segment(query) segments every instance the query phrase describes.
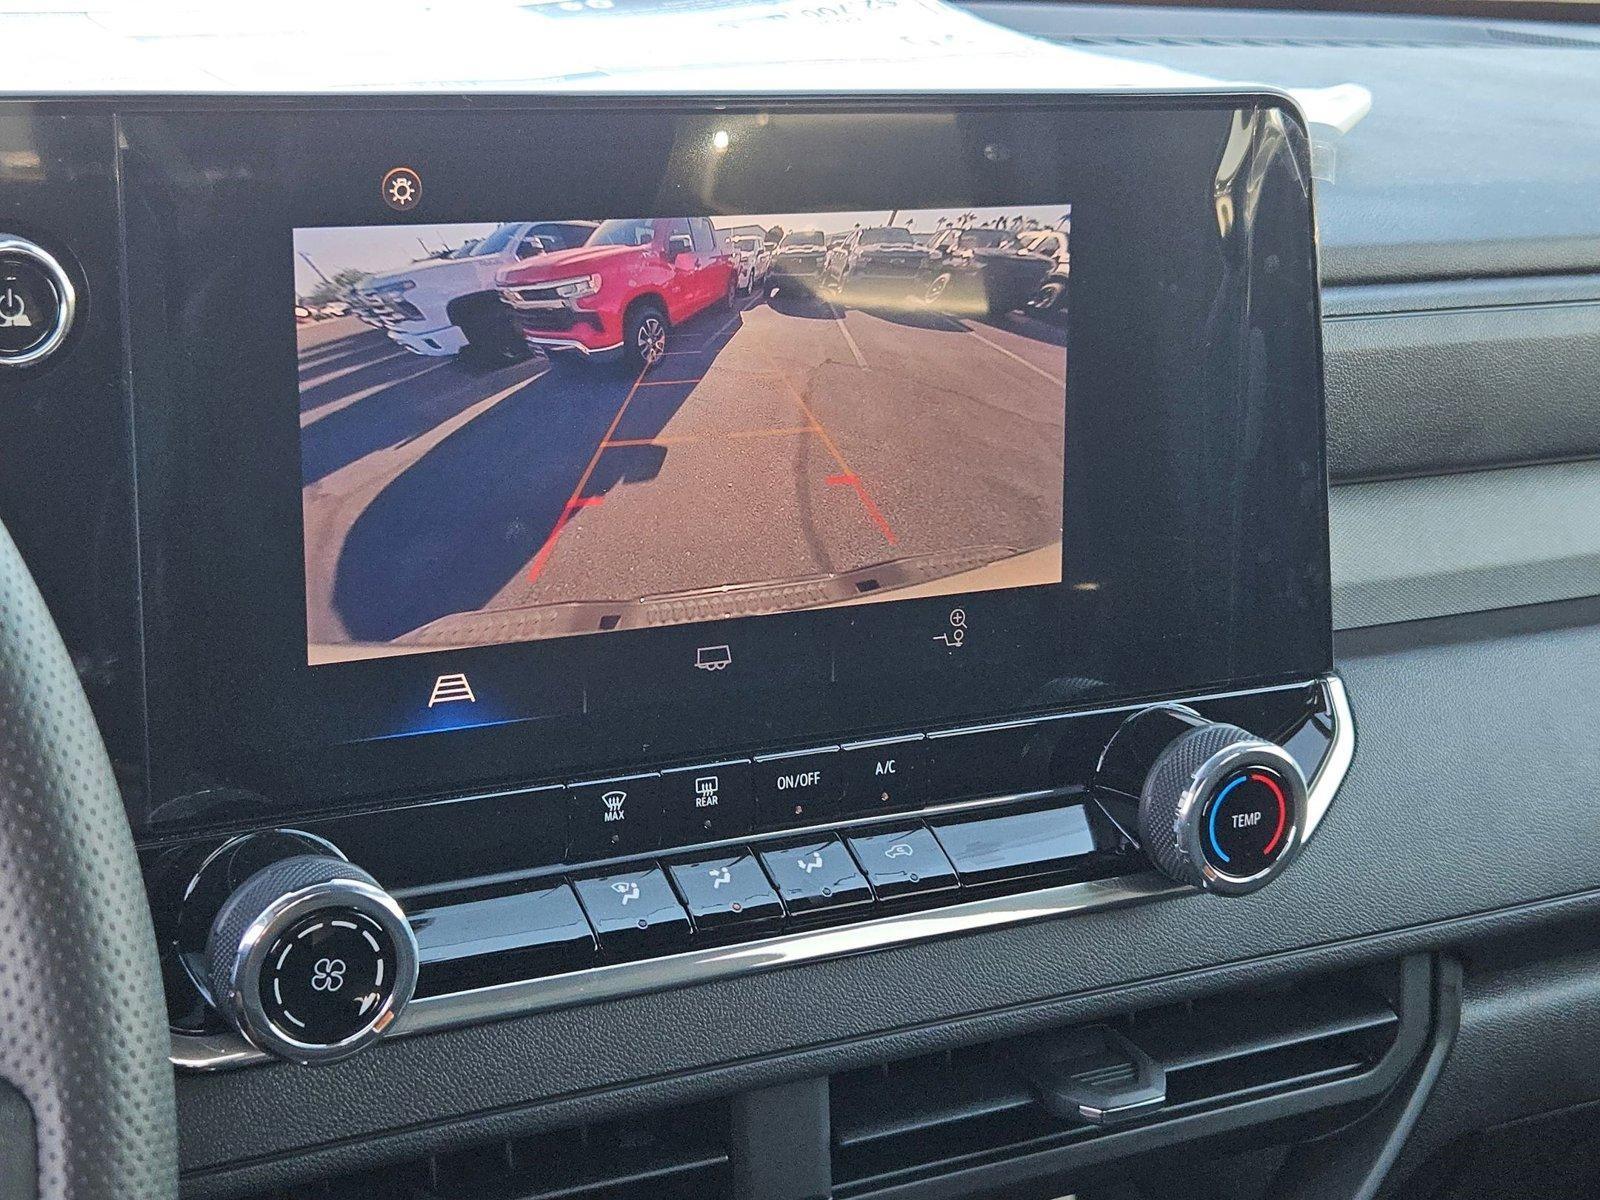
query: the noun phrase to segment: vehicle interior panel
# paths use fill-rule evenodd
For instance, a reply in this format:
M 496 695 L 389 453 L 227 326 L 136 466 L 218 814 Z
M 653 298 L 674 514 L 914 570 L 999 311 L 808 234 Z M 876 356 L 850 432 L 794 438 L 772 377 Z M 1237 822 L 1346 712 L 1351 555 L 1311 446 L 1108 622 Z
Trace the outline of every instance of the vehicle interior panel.
M 1382 0 L 1393 12 L 1002 0 L 884 5 L 578 0 L 509 7 L 475 84 L 410 56 L 460 18 L 398 5 L 387 33 L 185 15 L 0 17 L 0 42 L 86 47 L 55 90 L 0 81 L 0 1200 L 1451 1200 L 1599 1195 L 1599 753 L 1590 716 L 1600 689 L 1600 27 L 1590 0 L 1525 7 Z M 594 65 L 555 84 L 511 66 L 518 37 Z M 109 87 L 82 74 L 103 40 L 124 55 Z M 758 90 L 717 55 L 761 59 L 776 62 Z

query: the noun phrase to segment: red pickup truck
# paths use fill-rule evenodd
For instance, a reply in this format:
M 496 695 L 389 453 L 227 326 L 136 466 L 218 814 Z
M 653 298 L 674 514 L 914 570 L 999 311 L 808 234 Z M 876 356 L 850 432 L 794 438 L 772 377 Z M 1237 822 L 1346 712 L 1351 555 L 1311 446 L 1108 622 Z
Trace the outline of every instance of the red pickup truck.
M 573 353 L 588 359 L 621 359 L 639 369 L 665 354 L 671 329 L 716 303 L 735 306 L 737 274 L 730 248 L 720 244 L 709 221 L 705 217 L 605 220 L 582 247 L 549 253 L 501 272 L 496 283 L 502 299 L 511 308 L 528 344 L 550 353 Z

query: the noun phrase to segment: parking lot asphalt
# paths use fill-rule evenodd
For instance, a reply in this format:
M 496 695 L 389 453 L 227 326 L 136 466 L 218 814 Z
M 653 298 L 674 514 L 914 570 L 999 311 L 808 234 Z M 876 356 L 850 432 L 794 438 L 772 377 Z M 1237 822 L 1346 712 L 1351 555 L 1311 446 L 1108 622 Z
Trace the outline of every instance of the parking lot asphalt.
M 1061 329 L 1017 314 L 978 321 L 911 305 L 857 307 L 782 288 L 730 311 L 713 309 L 676 328 L 668 356 L 642 374 L 618 365 L 538 358 L 489 371 L 450 359 L 417 359 L 348 317 L 300 327 L 301 420 L 309 635 L 313 646 L 387 642 L 459 612 L 510 613 L 581 601 L 627 602 L 731 584 L 801 581 L 974 548 L 993 558 L 1060 541 L 1065 350 Z

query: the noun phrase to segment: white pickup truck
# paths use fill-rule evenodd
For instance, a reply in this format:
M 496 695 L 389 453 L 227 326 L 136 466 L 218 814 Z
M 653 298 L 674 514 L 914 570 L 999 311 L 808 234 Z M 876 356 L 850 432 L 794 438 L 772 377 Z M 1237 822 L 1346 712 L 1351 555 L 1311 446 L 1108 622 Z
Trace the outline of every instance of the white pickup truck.
M 414 353 L 427 356 L 449 356 L 467 352 L 490 359 L 523 357 L 527 354 L 526 344 L 514 329 L 493 282 L 500 270 L 541 254 L 583 245 L 595 228 L 594 222 L 545 221 L 502 223 L 477 242 L 466 245 L 449 256 L 426 260 L 362 282 L 349 295 L 352 310 L 369 324 L 383 328 L 394 342 Z

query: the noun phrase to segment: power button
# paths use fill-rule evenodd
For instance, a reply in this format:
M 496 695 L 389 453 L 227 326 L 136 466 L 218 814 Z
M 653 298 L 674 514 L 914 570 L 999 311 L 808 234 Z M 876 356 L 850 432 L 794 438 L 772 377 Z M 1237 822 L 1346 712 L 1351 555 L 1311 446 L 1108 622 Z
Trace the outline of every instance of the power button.
M 36 244 L 0 233 L 0 367 L 25 367 L 41 362 L 59 348 L 70 330 L 76 306 L 76 295 L 71 280 L 57 260 Z

